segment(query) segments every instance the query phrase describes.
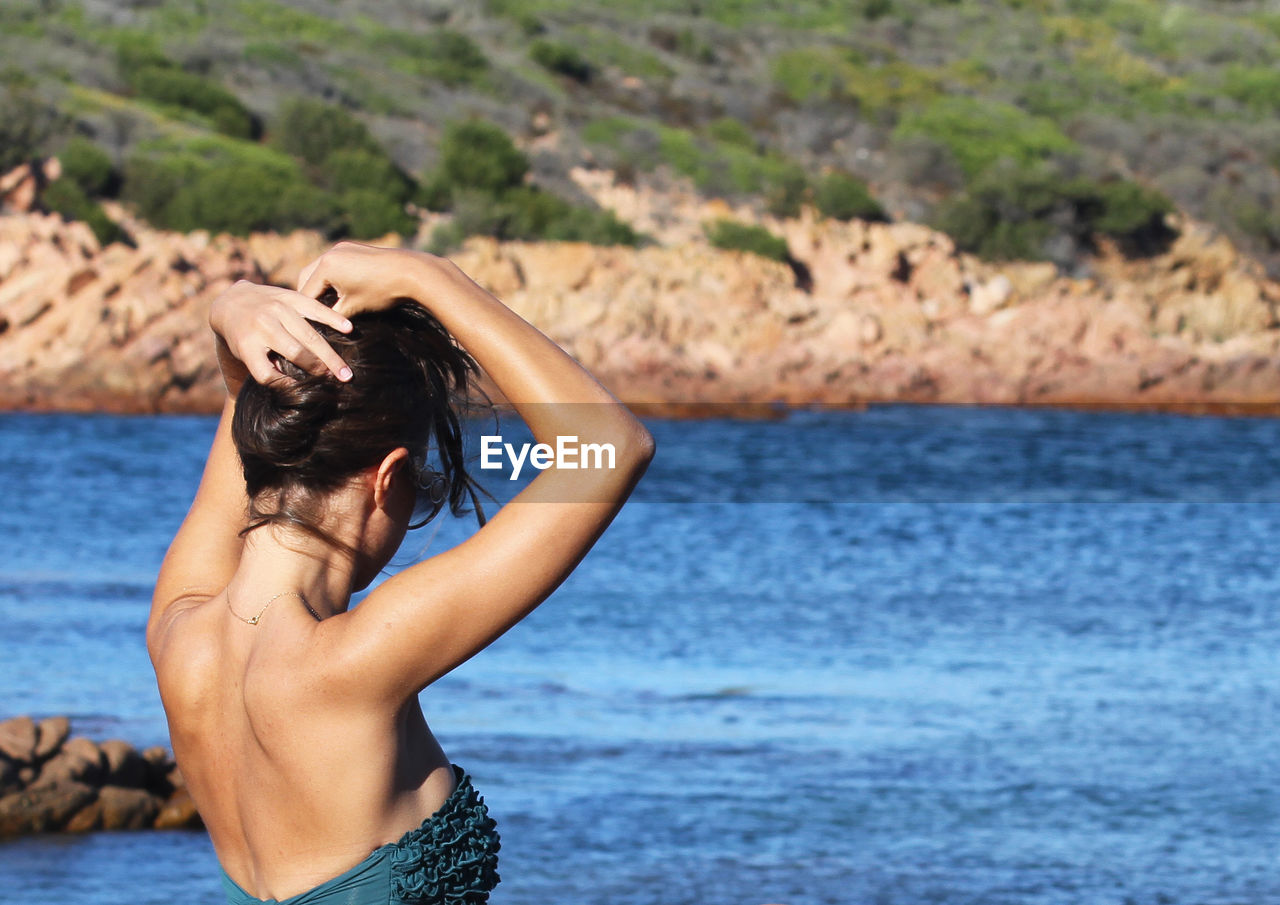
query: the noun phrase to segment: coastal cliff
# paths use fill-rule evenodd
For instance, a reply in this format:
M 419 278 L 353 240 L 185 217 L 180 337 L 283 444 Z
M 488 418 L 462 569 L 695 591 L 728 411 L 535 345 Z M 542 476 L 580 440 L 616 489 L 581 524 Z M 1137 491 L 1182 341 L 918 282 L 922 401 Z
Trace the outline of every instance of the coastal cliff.
M 695 412 L 723 404 L 856 405 L 885 402 L 1174 407 L 1195 410 L 1280 412 L 1280 286 L 1211 227 L 1183 220 L 1179 238 L 1161 255 L 1132 261 L 1103 245 L 1087 280 L 1060 276 L 1049 263 L 990 264 L 956 250 L 949 237 L 917 224 L 819 220 L 808 209 L 796 220 L 759 220 L 722 202 L 657 195 L 617 184 L 600 170 L 574 172 L 581 187 L 659 242 L 643 248 L 470 239 L 453 258 L 462 269 L 563 346 L 625 401 L 658 411 Z M 87 226 L 29 209 L 0 214 L 0 406 L 11 409 L 216 412 L 223 393 L 206 320 L 210 300 L 238 278 L 292 286 L 301 268 L 327 246 L 317 232 L 242 237 L 157 232 L 113 205 L 108 212 L 126 225 L 136 244 L 100 246 Z M 701 233 L 702 222 L 722 217 L 756 220 L 787 240 L 791 264 L 712 247 Z

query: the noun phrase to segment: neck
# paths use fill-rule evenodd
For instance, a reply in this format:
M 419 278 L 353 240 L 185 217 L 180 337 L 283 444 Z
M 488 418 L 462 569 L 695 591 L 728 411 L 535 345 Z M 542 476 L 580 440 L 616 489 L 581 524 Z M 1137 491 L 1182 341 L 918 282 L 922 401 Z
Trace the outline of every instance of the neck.
M 227 594 L 241 617 L 252 617 L 272 596 L 285 592 L 298 592 L 322 619 L 347 610 L 355 581 L 356 565 L 350 554 L 305 533 L 275 525 L 267 525 L 253 531 L 247 536 L 238 568 L 227 588 Z M 282 597 L 273 607 L 287 601 L 299 606 L 298 600 Z

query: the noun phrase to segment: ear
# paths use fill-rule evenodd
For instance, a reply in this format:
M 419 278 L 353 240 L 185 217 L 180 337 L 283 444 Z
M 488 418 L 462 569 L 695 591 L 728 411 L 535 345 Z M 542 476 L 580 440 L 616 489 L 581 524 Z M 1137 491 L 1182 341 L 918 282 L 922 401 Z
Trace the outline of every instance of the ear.
M 379 465 L 373 479 L 374 503 L 380 508 L 386 508 L 391 490 L 392 481 L 398 471 L 402 471 L 406 475 L 410 465 L 408 449 L 402 447 L 398 447 L 387 454 Z

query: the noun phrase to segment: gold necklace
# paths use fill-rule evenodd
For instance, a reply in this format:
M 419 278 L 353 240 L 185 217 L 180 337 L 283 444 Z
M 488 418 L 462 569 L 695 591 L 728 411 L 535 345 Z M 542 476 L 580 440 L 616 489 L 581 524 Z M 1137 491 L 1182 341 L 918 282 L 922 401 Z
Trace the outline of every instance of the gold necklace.
M 322 617 L 314 610 L 301 592 L 291 591 L 283 591 L 270 598 L 256 616 L 249 618 L 245 618 L 236 613 L 231 604 L 229 592 L 227 596 L 228 608 L 234 616 L 247 624 L 256 625 L 271 603 L 280 597 L 288 595 L 297 596 L 311 615 L 318 621 L 322 621 Z

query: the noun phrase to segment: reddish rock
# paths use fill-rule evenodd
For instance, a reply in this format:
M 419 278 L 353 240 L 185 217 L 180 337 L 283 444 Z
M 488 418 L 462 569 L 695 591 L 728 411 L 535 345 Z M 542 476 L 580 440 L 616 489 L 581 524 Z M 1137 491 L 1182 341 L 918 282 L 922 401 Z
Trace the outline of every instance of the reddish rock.
M 145 786 L 147 775 L 147 764 L 140 753 L 131 745 L 123 740 L 113 739 L 102 742 L 99 746 L 106 761 L 106 784 L 131 788 L 141 788 Z
M 64 831 L 70 833 L 82 833 L 95 831 L 103 829 L 103 805 L 101 797 L 97 797 L 74 814 L 66 824 Z
M 0 722 L 0 754 L 18 763 L 27 763 L 33 761 L 37 745 L 38 736 L 36 724 L 29 716 L 19 716 Z
M 106 763 L 103 754 L 93 742 L 83 737 L 77 737 L 66 742 L 58 753 L 42 766 L 37 783 L 41 785 L 47 784 L 73 782 L 95 785 L 101 784 L 106 777 Z
M 10 837 L 30 833 L 50 832 L 62 829 L 72 817 L 97 796 L 97 790 L 86 784 L 75 782 L 58 782 L 50 784 L 44 784 L 0 798 L 0 838 Z
M 37 742 L 35 752 L 35 759 L 42 761 L 56 753 L 66 741 L 70 733 L 70 722 L 66 716 L 54 716 L 41 721 L 37 728 Z
M 175 791 L 173 795 L 164 803 L 155 819 L 154 824 L 155 829 L 190 829 L 201 828 L 203 824 L 189 793 L 184 787 Z
M 107 785 L 100 790 L 99 797 L 102 806 L 101 827 L 106 830 L 125 829 L 140 829 L 150 827 L 160 811 L 161 803 L 157 798 L 144 790 Z
M 619 185 L 599 172 L 574 171 L 574 178 L 602 204 L 666 244 L 639 249 L 472 239 L 453 257 L 465 271 L 562 345 L 626 402 L 667 405 L 672 412 L 725 403 L 748 406 L 776 399 L 850 406 L 899 400 L 988 403 L 1218 406 L 1266 405 L 1280 413 L 1280 287 L 1215 231 L 1188 220 L 1167 254 L 1127 261 L 1104 241 L 1090 280 L 1064 279 L 1044 262 L 994 265 L 957 252 L 950 238 L 917 224 L 822 220 L 808 207 L 795 219 L 757 218 L 747 207 Z M 0 341 L 0 407 L 122 411 L 218 411 L 223 393 L 206 321 L 209 301 L 238 278 L 295 286 L 298 271 L 327 244 L 314 232 L 233 237 L 159 232 L 131 219 L 123 206 L 105 205 L 137 238 L 136 249 L 117 243 L 102 250 L 86 226 L 27 211 L 0 217 Z M 709 247 L 700 224 L 719 215 L 761 223 L 782 236 L 810 276 L 803 290 L 785 264 Z

